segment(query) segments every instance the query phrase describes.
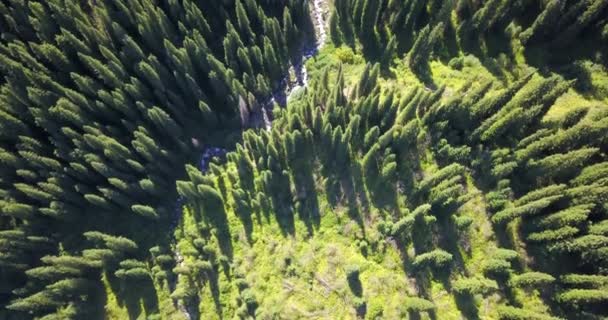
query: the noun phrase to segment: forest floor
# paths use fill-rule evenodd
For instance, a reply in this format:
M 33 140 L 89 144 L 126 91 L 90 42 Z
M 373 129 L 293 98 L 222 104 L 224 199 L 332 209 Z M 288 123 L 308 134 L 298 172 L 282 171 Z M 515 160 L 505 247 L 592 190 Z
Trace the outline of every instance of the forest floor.
M 285 236 L 276 220 L 253 217 L 254 228 L 249 240 L 240 220 L 232 210 L 227 212 L 234 249 L 235 272 L 245 276 L 260 305 L 265 307 L 263 318 L 308 319 L 353 319 L 358 316 L 353 306 L 356 299 L 363 298 L 367 303 L 367 316 L 373 318 L 374 313 L 383 310 L 383 316 L 388 319 L 398 319 L 403 313 L 403 292 L 413 296 L 420 293 L 419 280 L 404 261 L 410 260 L 416 254 L 411 246 L 401 252 L 393 241 L 381 239 L 372 223 L 379 213 L 377 208 L 356 208 L 364 223 L 360 224 L 349 218 L 349 207 L 330 205 L 322 186 L 322 176 L 316 175 L 320 215 L 320 223 L 311 236 L 304 221 L 295 219 L 295 233 Z M 515 66 L 497 59 L 491 64 L 472 55 L 461 56 L 462 64 L 457 68 L 450 67 L 449 62 L 437 60 L 429 62 L 433 86 L 446 86 L 445 99 L 470 81 L 476 86 L 489 80 L 505 84 L 533 69 L 522 60 Z M 499 247 L 487 212 L 484 196 L 480 193 L 459 211 L 474 221 L 467 239 L 459 239 L 462 259 L 458 278 L 479 273 L 483 261 Z M 590 106 L 608 102 L 608 73 L 603 66 L 584 61 L 580 65 L 582 72 L 589 74 L 584 83 L 578 83 L 564 95 L 557 100 L 543 120 L 550 123 L 558 119 L 574 105 Z M 352 88 L 365 68 L 365 59 L 349 48 L 327 44 L 313 57 L 307 60 L 304 69 L 309 77 L 316 78 L 328 67 L 335 72 L 341 64 L 345 77 L 347 91 Z M 238 292 L 228 274 L 220 273 L 215 286 L 207 285 L 200 289 L 197 310 L 201 319 L 213 319 L 228 318 L 234 314 Z M 441 311 L 441 319 L 463 319 L 463 301 L 457 301 L 444 282 L 432 280 L 425 293 Z M 381 80 L 383 88 L 420 86 L 425 88 L 429 85 L 415 76 L 401 59 Z M 517 288 L 511 297 L 526 309 L 544 313 L 548 309 L 537 290 L 526 291 Z M 496 307 L 505 298 L 495 294 L 486 298 L 473 300 L 478 319 L 497 319 Z M 184 241 L 189 234 L 197 234 L 196 224 L 192 212 L 186 209 L 175 236 Z M 353 294 L 346 279 L 346 266 L 358 265 L 363 289 L 359 297 Z M 109 298 L 108 313 L 119 318 L 134 313 Z M 173 304 L 161 304 L 161 314 L 171 314 L 173 319 L 189 318 L 182 312 L 178 312 Z M 425 161 L 422 175 L 430 175 L 438 169 L 437 162 L 429 156 Z M 159 301 L 168 301 L 169 287 L 157 283 L 156 291 Z M 378 243 L 369 255 L 362 252 L 359 246 L 362 241 Z M 522 272 L 528 268 L 525 251 L 520 250 Z M 472 193 L 477 189 L 471 176 L 467 176 L 467 187 Z M 178 243 L 179 250 L 188 250 L 188 240 Z M 141 301 L 140 318 L 145 318 L 145 302 Z M 518 234 L 514 234 L 515 247 L 520 248 Z M 314 7 L 323 8 L 321 0 L 315 0 Z M 432 315 L 424 314 L 423 319 L 437 319 Z M 338 73 L 330 71 L 330 77 Z M 110 289 L 108 297 L 114 297 Z

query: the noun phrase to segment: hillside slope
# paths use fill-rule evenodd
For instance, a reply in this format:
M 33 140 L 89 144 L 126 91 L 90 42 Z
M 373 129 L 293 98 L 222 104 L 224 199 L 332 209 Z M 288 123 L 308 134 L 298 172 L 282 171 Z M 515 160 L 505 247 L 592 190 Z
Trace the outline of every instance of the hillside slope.
M 222 1 L 160 0 L 35 1 L 0 1 L 0 319 L 602 319 L 608 316 L 608 88 L 608 1 L 430 0 Z

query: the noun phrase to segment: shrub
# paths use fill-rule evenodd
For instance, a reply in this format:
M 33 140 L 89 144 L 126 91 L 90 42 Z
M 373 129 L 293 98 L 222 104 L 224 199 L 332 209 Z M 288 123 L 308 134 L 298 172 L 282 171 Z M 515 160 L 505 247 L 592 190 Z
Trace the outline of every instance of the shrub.
M 511 264 L 507 261 L 500 259 L 494 259 L 496 258 L 487 260 L 483 267 L 483 271 L 485 275 L 500 276 L 505 276 L 511 273 Z
M 457 229 L 464 231 L 472 225 L 474 221 L 471 217 L 465 216 L 453 216 L 453 219 Z
M 416 312 L 424 312 L 434 310 L 436 307 L 433 302 L 432 302 L 428 300 L 416 297 L 408 297 L 407 299 L 406 297 L 404 304 L 407 311 Z
M 448 266 L 451 262 L 453 258 L 451 254 L 441 249 L 437 249 L 432 251 L 418 255 L 413 262 L 414 267 L 419 268 L 427 267 L 438 268 L 442 268 Z
M 581 288 L 581 287 L 586 288 L 598 288 L 604 286 L 608 284 L 608 275 L 600 275 L 578 274 L 569 274 L 561 277 L 560 280 L 561 283 L 568 286 L 575 286 Z
M 492 293 L 498 290 L 498 286 L 496 281 L 484 278 L 462 278 L 453 282 L 453 287 L 454 291 L 460 294 L 464 294 L 466 293 L 474 295 L 479 294 L 483 295 L 487 295 Z
M 495 251 L 494 256 L 494 258 L 499 259 L 510 261 L 516 260 L 519 256 L 518 252 L 510 249 L 500 248 L 499 248 Z
M 522 274 L 516 275 L 511 278 L 509 282 L 511 286 L 516 287 L 520 287 L 537 288 L 544 287 L 554 282 L 555 278 L 551 275 L 539 272 L 528 272 Z
M 498 306 L 499 319 L 504 320 L 558 320 L 561 319 L 551 316 L 520 308 L 509 306 L 503 306 Z
M 558 297 L 558 300 L 563 303 L 573 305 L 580 305 L 593 304 L 608 303 L 608 291 L 599 289 L 572 289 L 560 294 Z
M 355 56 L 356 58 L 354 51 L 349 47 L 345 46 L 341 46 L 341 47 L 335 49 L 334 55 L 335 55 L 340 62 L 347 64 L 351 64 L 355 62 Z

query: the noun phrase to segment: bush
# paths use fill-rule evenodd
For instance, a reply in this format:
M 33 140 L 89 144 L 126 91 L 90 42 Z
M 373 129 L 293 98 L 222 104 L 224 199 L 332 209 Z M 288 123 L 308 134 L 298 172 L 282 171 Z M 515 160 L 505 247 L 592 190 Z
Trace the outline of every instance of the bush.
M 494 254 L 494 258 L 508 261 L 512 261 L 516 260 L 519 256 L 518 252 L 513 250 L 501 248 L 498 248 Z
M 365 319 L 370 320 L 374 320 L 383 319 L 384 307 L 385 303 L 386 302 L 381 299 L 372 299 L 367 305 L 367 310 Z
M 577 306 L 581 305 L 592 304 L 608 303 L 608 291 L 599 289 L 573 289 L 567 291 L 563 293 L 558 296 L 558 300 L 563 303 Z
M 500 259 L 490 259 L 483 265 L 483 270 L 484 274 L 494 276 L 505 276 L 511 273 L 511 264 L 507 261 Z
M 479 294 L 484 295 L 484 296 L 492 293 L 498 290 L 498 286 L 496 281 L 484 278 L 462 278 L 453 282 L 453 287 L 454 291 L 460 294 L 466 294 L 466 293 L 474 295 Z
M 453 216 L 454 223 L 459 230 L 465 231 L 472 225 L 474 221 L 471 217 L 465 216 Z
M 448 65 L 451 69 L 458 70 L 462 70 L 464 66 L 464 58 L 462 57 L 457 57 L 453 58 L 449 61 Z
M 437 249 L 432 251 L 418 255 L 413 262 L 413 266 L 417 268 L 431 267 L 434 268 L 442 268 L 447 266 L 451 263 L 453 258 L 451 254 L 441 249 Z
M 499 319 L 504 320 L 558 320 L 561 318 L 558 318 L 544 314 L 538 313 L 532 311 L 514 307 L 510 306 L 503 306 L 498 306 Z
M 570 286 L 575 286 L 581 288 L 599 288 L 608 284 L 608 275 L 600 275 L 578 274 L 568 274 L 560 278 L 560 282 L 565 285 Z
M 516 287 L 541 288 L 546 286 L 554 282 L 555 278 L 551 275 L 539 272 L 529 272 L 517 275 L 516 275 L 511 278 L 509 282 L 511 286 Z
M 349 47 L 345 46 L 341 46 L 341 47 L 335 49 L 334 55 L 335 55 L 340 62 L 347 64 L 351 64 L 355 63 L 356 57 L 356 56 L 353 50 Z
M 408 297 L 407 299 L 406 297 L 404 304 L 407 311 L 414 312 L 424 312 L 434 310 L 436 307 L 433 302 L 432 302 L 428 300 L 416 297 Z

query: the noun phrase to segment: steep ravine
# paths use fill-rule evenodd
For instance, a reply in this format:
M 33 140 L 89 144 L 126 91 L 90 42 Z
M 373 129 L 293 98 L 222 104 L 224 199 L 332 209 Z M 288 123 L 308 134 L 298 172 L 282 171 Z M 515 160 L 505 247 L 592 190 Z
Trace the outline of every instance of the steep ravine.
M 325 43 L 327 39 L 326 25 L 324 9 L 326 5 L 326 0 L 313 0 L 310 9 L 311 18 L 315 29 L 315 41 L 302 46 L 300 61 L 293 63 L 290 69 L 281 82 L 281 88 L 275 91 L 266 101 L 261 103 L 260 114 L 263 127 L 267 130 L 271 130 L 272 123 L 272 119 L 271 115 L 273 107 L 277 103 L 284 106 L 292 93 L 299 89 L 305 88 L 308 84 L 308 74 L 305 63 L 309 58 L 314 56 Z M 215 157 L 224 157 L 228 151 L 226 149 L 210 146 L 205 146 L 201 153 L 201 159 L 199 164 L 199 168 L 202 172 L 206 172 L 209 166 L 209 162 Z M 197 306 L 185 305 L 180 299 L 177 303 L 177 307 L 184 315 L 188 320 L 197 319 L 192 316 L 198 314 Z M 175 211 L 173 225 L 177 226 L 182 218 L 182 213 L 183 199 L 179 198 L 175 206 Z M 176 245 L 174 248 L 174 256 L 178 266 L 183 266 L 185 260 Z M 255 122 L 261 121 L 255 119 L 256 115 L 251 115 L 250 118 L 251 125 L 256 126 Z M 176 283 L 170 283 L 171 291 L 175 288 Z M 291 80 L 290 74 L 295 74 L 295 80 Z

